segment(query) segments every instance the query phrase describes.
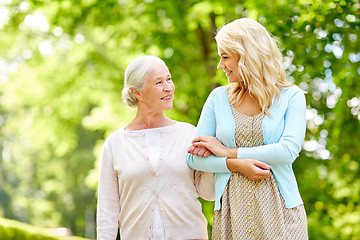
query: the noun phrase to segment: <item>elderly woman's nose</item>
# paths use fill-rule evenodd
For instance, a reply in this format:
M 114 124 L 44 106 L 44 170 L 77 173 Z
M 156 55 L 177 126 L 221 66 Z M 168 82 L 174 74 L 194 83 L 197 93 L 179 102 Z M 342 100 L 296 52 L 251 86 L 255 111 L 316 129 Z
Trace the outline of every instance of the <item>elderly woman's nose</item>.
M 166 82 L 164 86 L 164 90 L 169 91 L 173 88 L 171 83 L 167 82 Z

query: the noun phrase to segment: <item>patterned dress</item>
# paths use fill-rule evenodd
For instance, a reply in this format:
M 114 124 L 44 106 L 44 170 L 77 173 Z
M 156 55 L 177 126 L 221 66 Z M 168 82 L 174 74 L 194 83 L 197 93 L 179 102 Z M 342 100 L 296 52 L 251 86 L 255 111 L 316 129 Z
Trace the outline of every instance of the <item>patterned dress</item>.
M 230 178 L 222 197 L 220 210 L 215 211 L 214 216 L 212 235 L 213 240 L 243 239 L 248 240 L 282 239 L 286 240 L 293 239 L 299 240 L 308 239 L 306 214 L 303 204 L 293 208 L 286 208 L 282 197 L 272 174 L 269 178 L 256 181 L 251 180 L 241 173 L 233 173 Z M 231 105 L 231 111 L 234 116 L 236 125 L 235 134 L 235 138 L 237 147 L 251 147 L 264 145 L 262 133 L 262 123 L 264 116 L 263 112 L 254 116 L 250 116 L 240 113 Z

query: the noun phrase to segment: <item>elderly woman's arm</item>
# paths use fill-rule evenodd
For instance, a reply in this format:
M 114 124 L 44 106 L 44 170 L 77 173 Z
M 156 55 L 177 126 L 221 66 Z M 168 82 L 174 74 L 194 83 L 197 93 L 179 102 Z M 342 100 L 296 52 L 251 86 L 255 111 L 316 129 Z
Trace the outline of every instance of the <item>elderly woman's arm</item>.
M 214 201 L 215 199 L 214 177 L 214 173 L 208 173 L 194 170 L 194 181 L 196 189 L 200 197 L 206 200 L 210 201 Z
M 97 218 L 97 239 L 106 240 L 115 240 L 116 238 L 119 226 L 119 219 L 120 209 L 118 179 L 113 167 L 111 159 L 111 155 L 107 146 L 106 142 L 105 142 L 102 154 L 102 158 L 100 168 L 99 180 L 98 187 L 98 195 Z

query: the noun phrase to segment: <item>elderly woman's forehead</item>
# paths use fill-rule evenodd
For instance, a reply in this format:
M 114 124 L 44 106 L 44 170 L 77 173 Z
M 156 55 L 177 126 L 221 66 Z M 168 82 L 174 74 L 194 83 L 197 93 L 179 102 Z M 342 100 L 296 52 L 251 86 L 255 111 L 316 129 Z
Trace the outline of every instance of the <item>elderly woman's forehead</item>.
M 148 74 L 149 76 L 162 75 L 166 74 L 170 74 L 169 70 L 166 65 L 162 64 L 159 64 L 157 63 L 155 64 L 149 69 Z

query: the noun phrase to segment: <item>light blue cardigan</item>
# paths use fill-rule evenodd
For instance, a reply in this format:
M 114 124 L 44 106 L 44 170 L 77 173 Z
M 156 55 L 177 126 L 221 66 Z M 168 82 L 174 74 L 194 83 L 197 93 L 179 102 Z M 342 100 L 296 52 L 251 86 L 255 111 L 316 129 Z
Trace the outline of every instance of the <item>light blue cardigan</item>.
M 262 126 L 263 136 L 265 145 L 247 148 L 238 148 L 237 153 L 237 158 L 248 159 L 255 159 L 269 164 L 282 196 L 284 197 L 286 208 L 293 208 L 303 203 L 299 192 L 295 176 L 292 168 L 292 164 L 300 152 L 306 129 L 306 118 L 305 114 L 306 106 L 305 97 L 303 91 L 296 86 L 283 88 L 280 95 L 279 101 L 275 100 L 269 111 L 271 116 L 265 115 Z M 227 95 L 228 86 L 222 86 L 213 90 L 205 103 L 199 120 L 195 137 L 202 135 L 215 136 L 226 146 L 232 148 L 236 148 L 235 137 L 235 122 L 230 107 Z M 226 165 L 226 159 L 212 155 L 206 158 L 188 154 L 187 158 L 187 162 L 190 167 L 196 170 L 215 173 L 215 210 L 220 210 L 220 200 L 231 174 Z

